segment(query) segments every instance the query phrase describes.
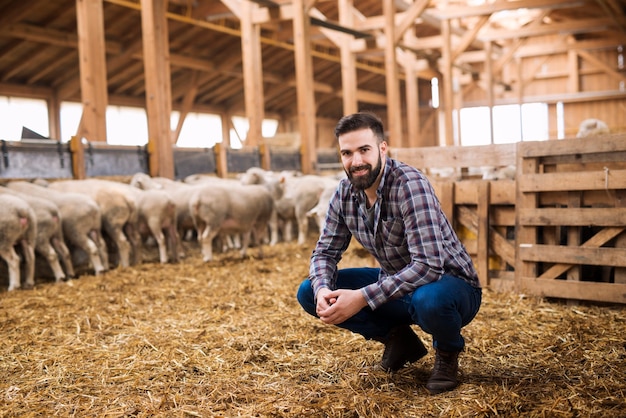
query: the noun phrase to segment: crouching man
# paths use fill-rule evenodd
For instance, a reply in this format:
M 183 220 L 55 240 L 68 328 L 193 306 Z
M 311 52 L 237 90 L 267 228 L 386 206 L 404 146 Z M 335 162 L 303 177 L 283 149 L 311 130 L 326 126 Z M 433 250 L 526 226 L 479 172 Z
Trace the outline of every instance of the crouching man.
M 432 335 L 436 358 L 432 374 L 426 384 L 427 389 L 434 394 L 453 389 L 458 385 L 458 356 L 466 344 L 460 330 L 476 316 L 481 303 L 481 287 L 471 259 L 444 214 L 430 183 L 420 171 L 388 157 L 382 122 L 373 114 L 362 112 L 342 117 L 334 130 L 347 179 L 342 180 L 330 201 L 324 229 L 311 256 L 309 277 L 299 286 L 297 297 L 304 310 L 324 322 L 344 328 L 385 344 L 381 365 L 387 371 L 397 371 L 407 363 L 415 362 L 427 354 L 427 349 L 410 325 L 417 324 L 425 332 Z M 377 259 L 381 268 L 349 268 L 338 270 L 337 265 L 353 237 Z

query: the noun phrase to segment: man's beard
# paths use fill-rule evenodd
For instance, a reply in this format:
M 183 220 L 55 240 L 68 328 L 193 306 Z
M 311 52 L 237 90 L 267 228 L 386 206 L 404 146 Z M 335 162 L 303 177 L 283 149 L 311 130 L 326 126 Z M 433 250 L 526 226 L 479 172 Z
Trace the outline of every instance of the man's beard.
M 361 190 L 365 190 L 372 186 L 375 182 L 382 169 L 382 161 L 380 153 L 376 167 L 373 170 L 371 164 L 366 164 L 359 166 L 354 166 L 350 168 L 350 171 L 346 171 L 346 173 L 353 186 L 357 189 Z M 367 168 L 368 173 L 364 175 L 355 177 L 352 172 L 363 168 Z

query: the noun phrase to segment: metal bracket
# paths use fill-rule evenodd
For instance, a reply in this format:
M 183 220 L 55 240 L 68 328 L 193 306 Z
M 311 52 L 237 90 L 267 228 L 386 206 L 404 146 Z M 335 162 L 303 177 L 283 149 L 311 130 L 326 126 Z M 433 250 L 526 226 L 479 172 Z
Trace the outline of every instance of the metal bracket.
M 0 140 L 1 141 L 1 145 L 0 145 L 4 167 L 7 168 L 9 167 L 9 156 L 8 151 L 7 144 L 5 140 Z
M 57 151 L 59 155 L 60 165 L 61 168 L 65 168 L 64 165 L 64 151 L 60 140 L 58 141 L 57 142 Z

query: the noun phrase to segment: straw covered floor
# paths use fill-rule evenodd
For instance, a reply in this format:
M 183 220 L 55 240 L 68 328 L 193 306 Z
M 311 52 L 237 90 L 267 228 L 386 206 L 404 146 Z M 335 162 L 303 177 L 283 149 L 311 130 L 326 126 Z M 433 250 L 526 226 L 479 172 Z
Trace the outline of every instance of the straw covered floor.
M 304 247 L 283 243 L 273 247 L 263 247 L 264 258 L 258 258 L 258 248 L 253 248 L 243 262 L 235 253 L 220 254 L 212 263 L 202 263 L 197 247 L 179 264 L 163 266 L 153 261 L 129 268 L 112 271 L 101 277 L 89 276 L 57 285 L 51 282 L 38 283 L 34 290 L 0 291 L 0 417 L 63 416 L 136 417 L 158 416 L 177 417 L 440 417 L 524 416 L 531 417 L 603 417 L 626 416 L 626 311 L 624 306 L 575 305 L 514 294 L 498 294 L 485 290 L 483 306 L 476 319 L 463 331 L 468 345 L 460 360 L 462 384 L 452 392 L 431 396 L 424 387 L 434 359 L 432 349 L 424 359 L 393 374 L 377 369 L 383 345 L 322 323 L 304 313 L 295 300 L 296 288 L 307 273 L 312 243 Z M 351 246 L 341 266 L 366 266 L 371 261 Z M 419 335 L 430 345 L 430 337 L 415 327 Z

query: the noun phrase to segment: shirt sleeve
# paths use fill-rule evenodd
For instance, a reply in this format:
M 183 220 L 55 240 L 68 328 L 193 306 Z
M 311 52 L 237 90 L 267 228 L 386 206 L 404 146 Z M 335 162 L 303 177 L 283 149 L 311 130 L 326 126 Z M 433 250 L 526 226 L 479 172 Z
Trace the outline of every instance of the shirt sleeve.
M 409 178 L 393 189 L 395 194 L 390 201 L 397 205 L 394 212 L 399 216 L 395 219 L 396 225 L 378 232 L 386 234 L 383 239 L 391 246 L 397 245 L 397 247 L 384 249 L 387 259 L 380 260 L 383 267 L 379 281 L 362 289 L 363 294 L 372 310 L 388 301 L 410 293 L 422 285 L 436 281 L 441 277 L 444 271 L 444 252 L 443 247 L 444 239 L 440 223 L 444 221 L 439 203 L 430 184 L 423 178 Z
M 337 265 L 341 259 L 351 240 L 352 235 L 347 227 L 341 214 L 339 200 L 339 191 L 336 191 L 330 201 L 323 232 L 320 237 L 312 254 L 311 259 L 309 273 L 309 278 L 311 281 L 314 295 L 317 295 L 318 290 L 325 287 L 331 289 L 335 289 L 337 275 Z

